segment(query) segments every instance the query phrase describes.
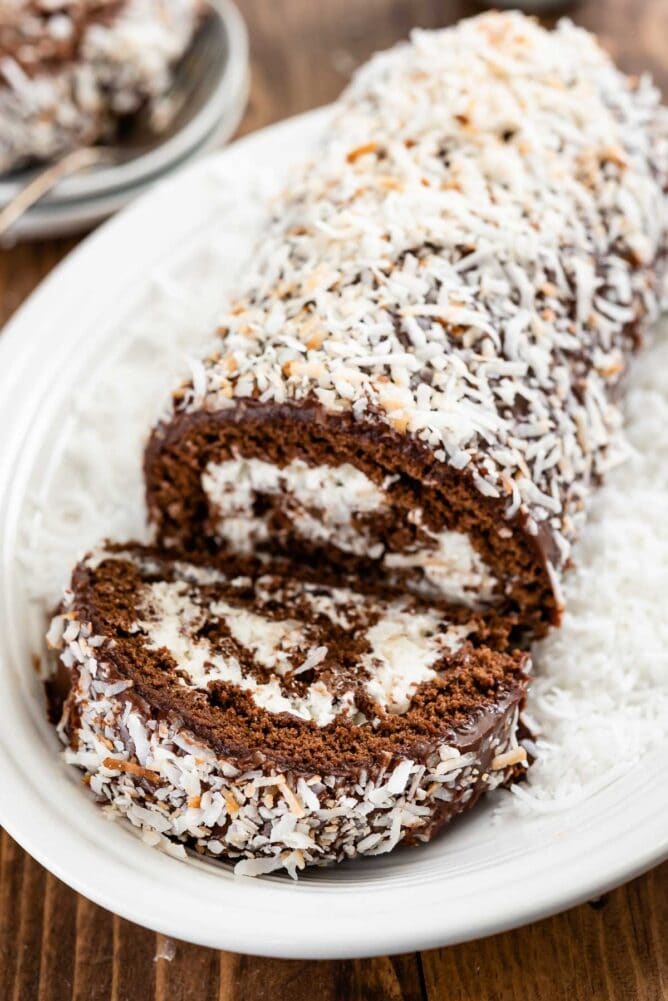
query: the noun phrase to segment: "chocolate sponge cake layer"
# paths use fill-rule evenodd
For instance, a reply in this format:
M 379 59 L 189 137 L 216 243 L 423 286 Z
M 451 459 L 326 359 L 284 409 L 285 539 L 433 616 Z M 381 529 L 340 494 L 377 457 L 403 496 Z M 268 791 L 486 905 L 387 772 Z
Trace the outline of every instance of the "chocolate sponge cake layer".
M 218 348 L 194 369 L 194 379 L 176 392 L 171 413 L 155 429 L 146 453 L 147 502 L 161 542 L 195 550 L 231 552 L 284 551 L 317 566 L 332 562 L 427 596 L 505 614 L 528 632 L 540 634 L 560 618 L 562 576 L 582 526 L 589 497 L 613 460 L 623 375 L 647 325 L 658 311 L 666 234 L 667 118 L 651 85 L 622 75 L 588 34 L 566 22 L 551 32 L 519 14 L 490 13 L 441 32 L 416 32 L 409 43 L 372 59 L 343 95 L 327 135 L 314 157 L 280 199 L 221 325 Z
M 143 830 L 146 840 L 244 861 L 240 872 L 265 872 L 283 866 L 293 873 L 304 866 L 388 851 L 401 842 L 424 842 L 484 793 L 519 774 L 527 761 L 518 739 L 518 718 L 527 686 L 526 655 L 494 653 L 480 644 L 479 621 L 460 607 L 449 616 L 415 599 L 382 592 L 360 594 L 349 586 L 326 586 L 259 570 L 251 577 L 242 561 L 215 568 L 174 559 L 156 550 L 130 546 L 99 551 L 77 565 L 65 601 L 52 623 L 48 639 L 59 655 L 59 671 L 50 686 L 52 710 L 70 762 L 82 769 L 94 794 Z

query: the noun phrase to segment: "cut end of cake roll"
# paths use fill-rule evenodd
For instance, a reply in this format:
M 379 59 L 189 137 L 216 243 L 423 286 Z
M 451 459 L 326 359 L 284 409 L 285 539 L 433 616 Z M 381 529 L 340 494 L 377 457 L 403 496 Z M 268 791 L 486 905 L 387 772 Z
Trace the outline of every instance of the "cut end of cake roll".
M 525 634 L 541 634 L 558 619 L 559 608 L 547 567 L 554 554 L 545 535 L 531 531 L 521 513 L 511 522 L 504 517 L 504 502 L 481 494 L 471 475 L 438 460 L 423 443 L 393 430 L 381 419 L 329 413 L 315 400 L 276 406 L 249 401 L 216 413 L 186 413 L 155 431 L 146 454 L 147 503 L 161 543 L 184 551 L 291 557 L 315 572 L 327 567 L 357 575 L 361 582 L 380 580 L 399 591 L 408 591 L 434 603 L 457 604 L 504 619 L 509 628 Z
M 475 803 L 482 794 L 522 774 L 527 756 L 517 737 L 527 683 L 527 655 L 498 653 L 481 645 L 480 620 L 460 607 L 448 614 L 411 597 L 398 597 L 380 589 L 373 594 L 255 569 L 249 576 L 249 563 L 231 561 L 223 568 L 185 562 L 154 549 L 114 546 L 87 557 L 74 571 L 71 587 L 49 630 L 48 642 L 58 653 L 58 666 L 49 690 L 67 760 L 85 771 L 87 784 L 99 800 L 142 830 L 145 839 L 178 854 L 187 845 L 202 853 L 239 861 L 240 873 L 261 873 L 284 867 L 293 874 L 304 866 L 387 852 L 400 843 L 427 842 L 449 820 Z

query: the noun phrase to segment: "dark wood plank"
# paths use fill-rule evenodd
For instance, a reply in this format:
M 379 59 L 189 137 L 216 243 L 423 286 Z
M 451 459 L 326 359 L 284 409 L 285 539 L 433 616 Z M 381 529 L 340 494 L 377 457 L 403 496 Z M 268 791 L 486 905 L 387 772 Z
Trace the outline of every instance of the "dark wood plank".
M 668 996 L 668 864 L 610 894 L 603 906 L 586 905 L 561 916 L 478 943 L 417 955 L 350 962 L 293 962 L 258 959 L 213 951 L 170 940 L 117 918 L 71 892 L 26 856 L 5 833 L 0 836 L 0 1001 L 238 1001 L 294 1001 L 320 999 L 327 1001 L 424 1001 L 562 1001 L 660 1001 Z M 335 99 L 353 71 L 372 52 L 405 37 L 412 26 L 439 27 L 479 10 L 478 4 L 459 0 L 238 0 L 250 29 L 253 80 L 249 107 L 239 134 Z M 587 0 L 569 11 L 578 22 L 598 32 L 621 65 L 631 73 L 650 69 L 668 96 L 668 4 L 661 0 Z M 73 239 L 26 244 L 0 252 L 0 323 L 4 323 L 36 285 L 76 243 Z
M 164 937 L 158 936 L 156 956 L 156 980 L 155 1001 L 216 1001 L 220 996 L 220 965 L 219 956 L 216 951 L 199 947 Z
M 10 248 L 0 248 L 0 324 L 4 324 L 39 283 L 68 252 L 75 246 L 77 241 L 71 240 L 52 240 L 39 243 L 26 243 Z
M 348 961 L 289 961 L 254 958 L 221 953 L 221 966 L 225 972 L 221 979 L 220 1001 L 233 1001 L 237 999 L 281 1001 L 366 1001 L 422 1001 L 421 974 L 418 957 L 414 954 L 405 956 Z
M 53 876 L 47 873 L 45 885 L 40 956 L 39 983 L 38 1001 L 70 1001 L 72 994 L 77 932 L 76 922 L 77 912 L 77 895 Z
M 77 896 L 76 937 L 74 952 L 74 964 L 72 994 L 72 1001 L 107 1001 L 112 994 L 114 946 L 113 931 L 113 915 L 82 897 Z
M 113 925 L 112 979 L 110 1001 L 154 1001 L 156 997 L 156 968 L 157 938 L 155 933 L 118 917 L 114 915 Z
M 41 952 L 46 872 L 26 854 L 20 851 L 7 835 L 3 833 L 2 854 L 2 875 L 3 885 L 6 875 L 13 892 L 9 897 L 2 893 L 3 907 L 2 924 L 6 930 L 0 945 L 0 984 L 5 983 L 6 989 L 3 997 L 10 1001 L 31 1001 L 39 996 L 41 965 L 40 960 Z
M 668 863 L 613 892 L 601 901 L 579 907 L 559 916 L 479 942 L 422 954 L 425 984 L 429 1001 L 470 1001 L 475 998 L 497 1001 L 655 1001 L 668 997 L 668 944 L 665 933 L 668 928 Z
M 5 832 L 0 832 L 0 997 L 10 999 L 14 997 L 14 986 L 18 977 L 20 948 L 17 923 L 21 900 L 23 868 L 26 856 Z

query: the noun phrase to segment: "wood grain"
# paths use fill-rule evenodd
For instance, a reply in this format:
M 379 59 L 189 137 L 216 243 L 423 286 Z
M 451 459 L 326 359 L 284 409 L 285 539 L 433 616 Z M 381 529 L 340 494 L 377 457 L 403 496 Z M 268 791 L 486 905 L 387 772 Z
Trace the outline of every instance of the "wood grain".
M 407 956 L 354 961 L 304 962 L 258 959 L 210 950 L 171 940 L 122 920 L 78 896 L 35 863 L 3 832 L 0 836 L 0 1001 L 316 1001 L 622 1001 L 662 1001 L 668 997 L 668 863 L 596 903 L 482 942 Z M 251 31 L 252 87 L 248 110 L 240 130 L 241 134 L 334 99 L 356 66 L 372 52 L 405 36 L 412 26 L 437 27 L 477 11 L 479 6 L 460 0 L 238 0 Z M 598 32 L 624 68 L 634 73 L 648 68 L 668 95 L 668 4 L 662 0 L 590 0 L 572 9 L 575 20 Z M 77 242 L 73 239 L 30 244 L 0 251 L 0 323 L 8 319 L 37 284 Z
M 426 953 L 423 958 L 427 996 L 452 1001 L 468 1001 L 473 998 L 544 1001 L 631 1001 L 657 1001 L 668 997 L 668 948 L 664 938 L 668 924 L 668 868 L 667 864 L 598 901 L 517 931 L 459 947 Z

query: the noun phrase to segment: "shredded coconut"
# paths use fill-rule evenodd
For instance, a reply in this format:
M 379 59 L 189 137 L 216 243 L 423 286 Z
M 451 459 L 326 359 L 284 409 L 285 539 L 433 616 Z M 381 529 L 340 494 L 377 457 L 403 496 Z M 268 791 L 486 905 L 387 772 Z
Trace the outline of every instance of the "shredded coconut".
M 519 14 L 488 13 L 439 32 L 413 31 L 410 42 L 374 57 L 357 75 L 338 103 L 335 121 L 318 151 L 277 205 L 230 309 L 222 317 L 219 350 L 205 365 L 204 380 L 178 391 L 175 411 L 226 409 L 248 397 L 280 403 L 317 398 L 330 413 L 348 412 L 417 437 L 443 461 L 468 471 L 483 496 L 502 500 L 507 519 L 520 516 L 555 545 L 554 576 L 566 566 L 593 485 L 615 459 L 609 445 L 621 418 L 613 397 L 632 347 L 632 334 L 658 314 L 660 275 L 655 273 L 666 238 L 665 178 L 668 174 L 668 120 L 648 79 L 632 82 L 620 73 L 590 34 L 563 20 L 552 33 Z
M 606 486 L 594 497 L 587 533 L 571 554 L 575 567 L 564 578 L 568 607 L 563 627 L 536 650 L 537 675 L 529 695 L 528 714 L 538 733 L 539 759 L 530 767 L 527 780 L 505 802 L 532 811 L 561 809 L 588 796 L 625 770 L 637 768 L 648 752 L 668 743 L 668 626 L 665 611 L 668 577 L 668 331 L 662 326 L 654 342 L 631 368 L 626 399 L 626 461 L 608 474 Z M 22 514 L 22 578 L 32 597 L 41 603 L 45 617 L 59 598 L 73 562 L 105 536 L 147 538 L 143 519 L 141 459 L 146 430 L 162 410 L 166 388 L 177 374 L 188 374 L 188 355 L 204 352 L 221 297 L 232 287 L 265 222 L 262 205 L 284 175 L 272 166 L 249 165 L 244 174 L 226 169 L 224 157 L 202 168 L 201 183 L 206 187 L 211 208 L 210 226 L 185 248 L 174 246 L 161 271 L 150 275 L 109 334 L 110 352 L 100 355 L 86 382 L 71 395 L 68 414 L 53 428 L 63 449 L 57 471 Z M 518 433 L 524 443 L 543 437 L 549 426 L 543 414 L 530 415 Z M 614 276 L 619 299 L 627 301 L 629 277 L 620 265 Z M 521 315 L 505 333 L 514 354 L 525 318 Z M 472 260 L 461 259 L 458 272 L 479 265 L 488 251 L 480 247 Z M 407 334 L 418 343 L 424 342 L 422 327 L 408 319 Z M 178 733 L 174 745 L 188 755 L 195 749 Z M 480 278 L 491 291 L 505 280 L 491 275 Z M 545 470 L 552 468 L 554 441 L 541 459 Z M 311 810 L 324 792 L 311 788 Z M 622 451 L 622 439 L 617 431 L 612 437 L 617 452 Z M 63 623 L 55 627 L 51 638 L 58 643 Z M 513 271 L 513 278 L 523 290 L 521 271 Z M 275 859 L 245 865 L 282 865 Z M 215 797 L 208 806 L 212 814 L 220 807 Z M 451 453 L 462 464 L 468 452 Z M 115 779 L 122 790 L 123 775 Z
M 65 747 L 65 761 L 86 771 L 92 791 L 107 802 L 110 816 L 123 816 L 141 832 L 144 841 L 182 857 L 183 839 L 213 854 L 240 860 L 234 870 L 239 875 L 261 875 L 284 867 L 293 878 L 307 865 L 321 865 L 365 854 L 376 855 L 391 851 L 405 838 L 428 841 L 433 824 L 465 808 L 474 795 L 497 788 L 506 778 L 518 754 L 518 710 L 510 705 L 482 736 L 475 752 L 462 753 L 445 738 L 426 745 L 423 760 L 387 754 L 387 760 L 352 774 L 296 775 L 258 768 L 243 771 L 237 760 L 215 755 L 182 728 L 179 718 L 168 714 L 159 720 L 126 710 L 128 703 L 109 692 L 114 683 L 109 661 L 87 656 L 81 645 L 90 628 L 75 618 L 76 634 L 69 644 L 61 638 L 61 654 L 69 652 L 76 669 L 69 705 L 75 706 L 76 746 Z M 58 728 L 62 739 L 68 743 L 68 710 Z M 131 743 L 127 746 L 123 730 L 131 719 Z M 118 745 L 113 758 L 108 751 L 111 739 Z M 486 761 L 502 763 L 483 771 Z M 131 759 L 142 754 L 143 766 Z

